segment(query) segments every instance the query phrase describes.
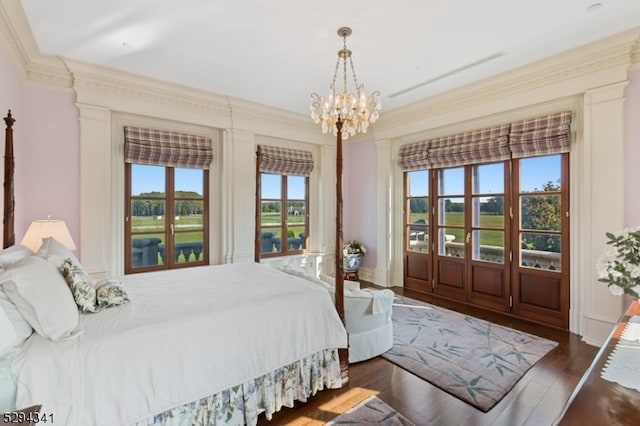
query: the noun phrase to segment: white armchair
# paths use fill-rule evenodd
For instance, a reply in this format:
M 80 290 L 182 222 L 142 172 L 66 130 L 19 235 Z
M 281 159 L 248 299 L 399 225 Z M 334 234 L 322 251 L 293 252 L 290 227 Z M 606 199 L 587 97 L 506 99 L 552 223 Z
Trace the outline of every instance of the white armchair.
M 391 318 L 394 292 L 388 289 L 374 289 L 368 288 L 360 289 L 360 284 L 356 281 L 344 280 L 344 293 L 345 327 L 349 336 L 349 363 L 367 360 L 388 351 L 393 345 L 393 330 Z M 288 264 L 272 265 L 277 269 L 287 273 L 305 278 L 327 289 L 334 299 L 335 295 L 335 282 L 333 277 L 322 274 L 312 264 L 289 261 Z
M 374 289 L 368 288 L 360 289 L 359 282 L 344 280 L 344 297 L 345 323 L 349 338 L 349 362 L 352 363 L 367 360 L 388 351 L 393 345 L 393 330 L 391 318 L 394 293 L 388 289 Z M 334 295 L 334 277 L 320 275 L 320 284 L 324 286 Z

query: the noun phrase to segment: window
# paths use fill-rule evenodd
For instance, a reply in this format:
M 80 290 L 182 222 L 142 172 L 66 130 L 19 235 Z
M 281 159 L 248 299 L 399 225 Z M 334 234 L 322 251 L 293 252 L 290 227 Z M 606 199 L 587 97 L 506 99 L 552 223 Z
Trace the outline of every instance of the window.
M 407 187 L 406 211 L 408 212 L 405 225 L 406 231 L 407 250 L 418 252 L 429 252 L 429 222 L 430 218 L 429 211 L 429 173 L 426 169 L 418 171 L 408 172 L 406 177 Z
M 457 168 L 440 169 L 438 175 L 438 254 L 464 258 L 465 254 L 463 247 L 457 246 L 451 247 L 448 243 L 454 240 L 458 242 L 464 241 L 465 237 L 465 187 L 465 167 L 455 167 Z
M 125 256 L 127 260 L 125 268 L 126 273 L 195 265 L 208 264 L 207 236 L 208 222 L 208 196 L 205 190 L 208 179 L 208 171 L 136 164 L 126 164 L 126 171 L 128 210 L 125 229 L 130 253 Z
M 473 259 L 477 261 L 492 262 L 500 264 L 504 264 L 505 232 L 505 222 L 504 163 L 474 165 L 472 169 L 472 185 L 471 198 L 472 210 L 471 239 L 473 243 L 472 252 Z
M 562 205 L 567 202 L 561 189 L 562 156 L 558 155 L 520 159 L 518 165 L 520 183 L 518 193 L 519 218 L 520 266 L 560 272 L 562 263 L 562 241 L 566 236 L 566 228 L 563 236 L 563 216 L 562 211 L 567 209 Z
M 260 250 L 261 256 L 287 255 L 299 253 L 306 248 L 306 238 L 308 234 L 308 177 L 300 176 L 290 176 L 260 173 L 260 182 L 261 193 L 260 202 Z
M 490 308 L 564 328 L 568 328 L 569 296 L 569 157 L 571 112 L 562 112 L 497 126 L 405 145 L 399 150 L 399 163 L 405 174 L 405 206 L 404 283 L 407 288 Z
M 257 152 L 257 186 L 256 209 L 259 213 L 256 220 L 256 241 L 255 260 L 259 261 L 263 257 L 269 257 L 294 254 L 300 253 L 307 248 L 309 235 L 308 231 L 309 209 L 308 197 L 309 176 L 313 168 L 313 160 L 310 152 L 270 146 L 259 145 Z
M 211 140 L 207 138 L 168 131 L 130 127 L 125 128 L 125 273 L 130 273 L 209 264 L 209 258 L 209 193 L 208 189 L 209 173 L 208 168 L 212 158 Z

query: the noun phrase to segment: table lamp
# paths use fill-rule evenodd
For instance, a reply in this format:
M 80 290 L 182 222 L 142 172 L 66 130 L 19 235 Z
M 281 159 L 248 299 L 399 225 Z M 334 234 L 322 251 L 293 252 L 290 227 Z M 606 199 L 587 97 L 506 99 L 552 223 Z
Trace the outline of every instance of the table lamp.
M 45 220 L 34 220 L 30 225 L 21 243 L 36 252 L 42 244 L 42 239 L 48 237 L 52 237 L 70 250 L 75 250 L 76 248 L 67 226 L 63 220 L 55 220 L 47 219 Z

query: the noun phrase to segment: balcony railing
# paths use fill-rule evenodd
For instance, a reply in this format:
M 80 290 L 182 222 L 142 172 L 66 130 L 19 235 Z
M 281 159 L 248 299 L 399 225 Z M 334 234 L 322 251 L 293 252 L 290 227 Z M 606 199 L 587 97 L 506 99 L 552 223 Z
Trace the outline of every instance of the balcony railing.
M 561 253 L 537 250 L 521 249 L 522 256 L 521 265 L 526 267 L 530 267 L 538 269 L 554 270 L 559 271 L 561 262 Z M 481 245 L 479 247 L 479 256 L 473 259 L 495 263 L 504 263 L 504 247 Z M 464 243 L 456 242 L 447 242 L 445 245 L 445 252 L 447 256 L 460 257 L 464 250 Z
M 166 263 L 165 252 L 165 245 L 161 242 L 160 238 L 151 237 L 149 238 L 134 238 L 132 241 L 132 267 L 138 267 L 151 266 Z M 203 250 L 203 243 L 200 241 L 183 242 L 174 244 L 174 261 L 178 263 L 195 262 L 199 261 Z

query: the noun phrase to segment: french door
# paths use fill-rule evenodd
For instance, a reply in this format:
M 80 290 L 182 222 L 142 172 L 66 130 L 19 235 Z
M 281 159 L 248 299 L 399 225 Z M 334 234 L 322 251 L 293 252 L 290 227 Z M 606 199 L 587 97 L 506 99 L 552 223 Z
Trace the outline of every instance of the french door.
M 568 153 L 548 156 L 438 169 L 405 172 L 405 286 L 411 289 L 461 301 L 496 311 L 506 312 L 551 325 L 568 328 L 569 291 L 568 262 Z

